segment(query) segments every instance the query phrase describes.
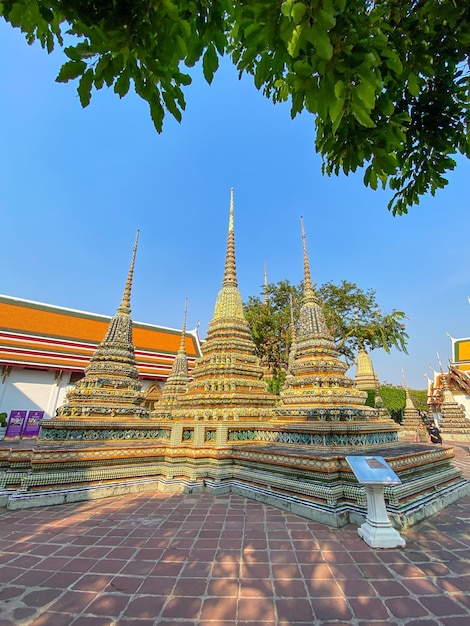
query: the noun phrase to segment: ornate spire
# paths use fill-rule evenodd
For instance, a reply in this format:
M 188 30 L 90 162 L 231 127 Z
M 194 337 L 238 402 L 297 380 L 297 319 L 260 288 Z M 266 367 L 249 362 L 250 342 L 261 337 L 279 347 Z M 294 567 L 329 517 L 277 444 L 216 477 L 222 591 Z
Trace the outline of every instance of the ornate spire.
M 249 326 L 244 315 L 242 299 L 237 284 L 235 266 L 233 189 L 231 189 L 229 227 L 224 277 L 222 287 L 217 297 L 213 318 L 210 323 L 204 344 L 202 357 L 198 359 L 192 373 L 193 381 L 189 384 L 187 393 L 181 395 L 178 399 L 180 408 L 173 412 L 173 417 L 187 419 L 220 419 L 227 421 L 249 419 L 271 419 L 275 416 L 272 410 L 276 397 L 267 391 L 267 383 L 262 380 L 263 371 L 260 364 Z
M 266 265 L 266 261 L 264 264 L 264 303 L 265 305 L 269 304 L 268 284 L 267 270 Z
M 186 330 L 187 314 L 188 302 L 188 298 L 186 298 L 185 301 L 184 317 L 183 322 L 182 332 L 180 346 L 178 352 L 179 353 L 186 353 L 185 348 L 185 336 Z
M 166 381 L 160 397 L 154 405 L 154 409 L 149 417 L 155 419 L 172 419 L 172 411 L 179 408 L 179 400 L 182 394 L 186 393 L 191 379 L 189 375 L 188 368 L 187 357 L 185 347 L 185 338 L 188 301 L 186 297 L 185 303 L 184 318 L 180 346 L 177 354 L 174 360 L 171 372 Z
M 304 276 L 304 301 L 316 301 L 315 296 L 312 285 L 309 262 L 307 250 L 305 231 L 304 226 L 303 217 L 301 217 L 301 230 L 302 236 L 303 254 Z
M 111 319 L 104 339 L 98 346 L 85 370 L 85 375 L 67 394 L 67 401 L 58 411 L 58 417 L 65 418 L 73 417 L 106 421 L 120 419 L 149 418 L 149 411 L 142 406 L 145 398 L 143 393 L 135 358 L 132 334 L 132 320 L 130 316 L 130 298 L 134 266 L 139 233 L 137 232 L 131 263 L 122 299 L 115 316 Z
M 134 268 L 139 236 L 139 229 L 136 234 L 136 237 L 133 250 L 131 262 L 126 282 L 122 299 L 121 303 L 117 312 L 129 315 L 131 311 L 130 305 L 130 301 Z
M 228 317 L 236 317 L 244 319 L 243 306 L 241 295 L 238 289 L 236 273 L 235 248 L 234 225 L 234 191 L 231 187 L 230 194 L 230 205 L 229 224 L 226 253 L 224 275 L 222 286 L 217 298 L 213 319 Z
M 230 194 L 230 205 L 229 224 L 226 253 L 224 277 L 223 282 L 223 286 L 231 286 L 236 287 L 238 286 L 236 274 L 235 251 L 234 226 L 234 189 L 231 187 Z
M 340 359 L 332 336 L 327 327 L 322 309 L 315 296 L 311 280 L 303 220 L 301 217 L 304 272 L 304 294 L 298 323 L 289 355 L 288 372 L 276 411 L 280 419 L 321 419 L 326 416 L 325 407 L 331 410 L 335 409 L 337 418 L 348 419 L 355 415 L 358 420 L 375 413 L 373 409 L 363 408 L 368 395 L 364 391 L 354 388 L 353 381 L 344 374 L 349 367 Z

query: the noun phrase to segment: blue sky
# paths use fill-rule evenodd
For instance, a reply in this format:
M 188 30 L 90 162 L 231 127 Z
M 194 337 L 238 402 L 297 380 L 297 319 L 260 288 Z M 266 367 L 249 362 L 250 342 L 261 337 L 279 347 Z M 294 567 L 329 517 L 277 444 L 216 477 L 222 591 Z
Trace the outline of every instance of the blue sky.
M 227 60 L 209 87 L 197 69 L 186 93 L 187 109 L 180 125 L 168 115 L 162 135 L 155 132 L 145 103 L 132 93 L 121 100 L 109 89 L 94 93 L 90 107 L 81 109 L 74 82 L 63 86 L 54 80 L 62 62 L 62 52 L 47 55 L 39 46 L 28 46 L 20 33 L 0 21 L 1 84 L 0 215 L 3 261 L 0 265 L 0 293 L 66 307 L 112 315 L 120 301 L 137 228 L 141 230 L 132 297 L 133 320 L 181 328 L 185 297 L 189 298 L 188 329 L 200 324 L 200 336 L 204 338 L 222 280 L 231 186 L 235 188 L 235 227 L 238 280 L 243 299 L 260 294 L 265 262 L 270 283 L 286 279 L 295 285 L 303 278 L 300 215 L 304 216 L 312 277 L 318 282 L 350 280 L 363 289 L 374 288 L 383 311 L 402 310 L 408 315 L 409 353 L 373 351 L 373 362 L 381 381 L 401 384 L 403 367 L 409 388 L 425 388 L 424 372 L 438 369 L 436 351 L 446 365 L 451 345 L 446 332 L 457 338 L 470 336 L 469 205 L 470 162 L 461 160 L 446 189 L 411 209 L 408 215 L 393 218 L 386 208 L 390 193 L 365 189 L 361 174 L 328 178 L 321 176 L 321 161 L 314 148 L 314 119 L 307 114 L 291 120 L 288 105 L 273 105 L 257 91 L 248 77 L 241 81 Z

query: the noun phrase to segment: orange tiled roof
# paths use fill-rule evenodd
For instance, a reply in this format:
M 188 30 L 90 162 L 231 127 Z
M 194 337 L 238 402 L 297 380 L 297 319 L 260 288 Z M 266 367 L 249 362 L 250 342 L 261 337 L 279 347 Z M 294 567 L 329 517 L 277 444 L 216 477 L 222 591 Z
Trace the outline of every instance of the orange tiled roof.
M 104 337 L 109 323 L 110 317 L 0 295 L 0 364 L 75 370 L 80 371 L 85 368 L 98 344 Z M 137 364 L 141 376 L 148 378 L 165 378 L 170 372 L 174 357 L 178 350 L 181 339 L 181 331 L 133 321 L 133 339 Z M 195 333 L 186 333 L 185 346 L 190 369 L 200 354 L 200 345 Z

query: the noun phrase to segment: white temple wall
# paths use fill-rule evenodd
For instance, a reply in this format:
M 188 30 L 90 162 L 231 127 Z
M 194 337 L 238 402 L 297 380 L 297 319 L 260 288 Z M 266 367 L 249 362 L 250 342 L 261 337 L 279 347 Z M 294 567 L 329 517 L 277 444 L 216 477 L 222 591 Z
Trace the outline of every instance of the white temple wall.
M 70 372 L 63 372 L 56 370 L 44 370 L 13 367 L 10 372 L 5 378 L 0 390 L 0 412 L 5 412 L 9 415 L 12 410 L 37 410 L 44 411 L 44 417 L 54 417 L 56 408 L 65 401 L 65 391 L 70 379 Z
M 11 410 L 24 410 L 28 412 L 34 410 L 44 411 L 44 418 L 51 418 L 55 416 L 57 408 L 66 402 L 66 392 L 74 386 L 70 383 L 71 372 L 63 370 L 43 370 L 31 368 L 12 367 L 5 376 L 0 369 L 0 412 L 6 412 L 9 417 Z M 141 378 L 144 393 L 155 381 Z
M 466 414 L 466 417 L 470 419 L 470 395 L 468 394 L 456 394 L 454 393 L 453 395 L 456 402 L 464 406 Z

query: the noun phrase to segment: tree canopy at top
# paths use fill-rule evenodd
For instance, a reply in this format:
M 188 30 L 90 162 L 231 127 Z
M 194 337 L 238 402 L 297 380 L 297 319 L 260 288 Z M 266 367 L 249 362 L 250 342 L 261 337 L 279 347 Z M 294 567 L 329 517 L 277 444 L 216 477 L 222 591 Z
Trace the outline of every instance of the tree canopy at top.
M 315 115 L 316 149 L 322 155 L 325 174 L 351 173 L 364 166 L 364 183 L 374 189 L 389 186 L 395 193 L 388 206 L 395 215 L 405 213 L 427 193 L 433 194 L 448 183 L 445 174 L 456 166 L 455 154 L 470 156 L 469 123 L 469 100 L 470 2 L 461 0 L 237 0 L 0 0 L 0 15 L 24 32 L 28 43 L 38 40 L 49 51 L 59 44 L 68 58 L 56 78 L 60 82 L 78 79 L 78 91 L 82 107 L 90 103 L 92 88 L 112 87 L 122 99 L 133 85 L 138 95 L 148 102 L 154 126 L 161 133 L 166 110 L 180 121 L 185 108 L 184 89 L 192 80 L 185 69 L 201 61 L 205 79 L 210 83 L 218 68 L 220 55 L 229 54 L 240 73 L 251 73 L 256 87 L 275 102 L 290 101 L 292 117 L 305 110 Z

